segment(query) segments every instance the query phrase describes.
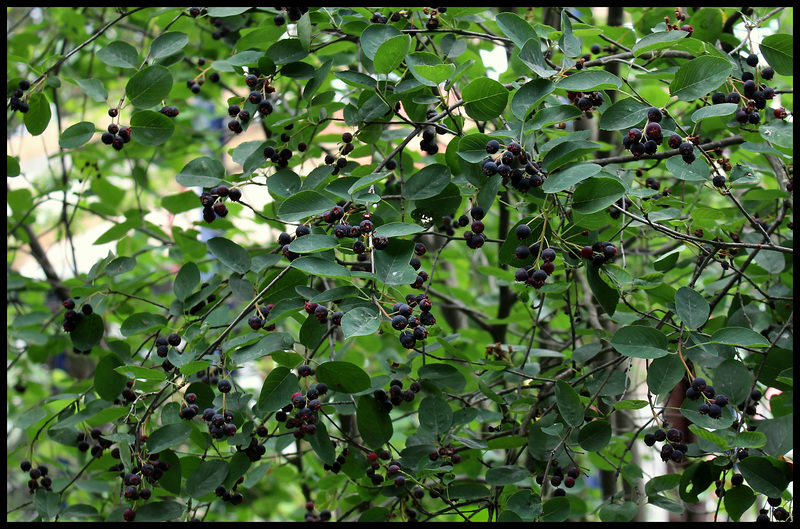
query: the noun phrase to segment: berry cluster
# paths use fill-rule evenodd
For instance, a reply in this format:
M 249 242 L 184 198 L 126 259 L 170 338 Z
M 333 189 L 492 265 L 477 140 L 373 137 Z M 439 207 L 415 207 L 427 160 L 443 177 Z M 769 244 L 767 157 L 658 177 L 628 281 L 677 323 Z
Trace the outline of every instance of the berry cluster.
M 28 473 L 30 478 L 28 484 L 29 491 L 32 495 L 35 491 L 35 490 L 41 487 L 48 491 L 52 491 L 52 479 L 48 474 L 49 470 L 47 466 L 41 465 L 35 468 L 29 460 L 23 460 L 20 464 L 20 468 L 23 472 Z
M 171 333 L 168 337 L 160 336 L 156 341 L 156 351 L 158 356 L 162 358 L 167 358 L 169 351 L 169 347 L 172 346 L 180 354 L 183 352 L 176 349 L 181 344 L 182 340 L 181 336 L 176 333 Z
M 379 401 L 386 411 L 390 412 L 394 407 L 399 406 L 404 402 L 411 402 L 415 399 L 415 394 L 421 390 L 421 385 L 417 382 L 412 382 L 407 389 L 403 390 L 403 382 L 398 379 L 394 379 L 390 382 L 388 394 L 384 388 L 377 388 L 373 393 L 374 398 Z
M 277 7 L 282 11 L 275 15 L 273 21 L 276 26 L 281 26 L 285 23 L 287 17 L 291 22 L 295 22 L 299 21 L 303 14 L 307 13 L 310 9 L 307 7 L 290 6 L 292 7 Z
M 556 466 L 550 479 L 550 484 L 555 487 L 554 496 L 566 496 L 566 490 L 560 487 L 562 485 L 567 488 L 573 488 L 576 484 L 576 480 L 581 476 L 581 471 L 576 467 L 569 468 L 565 477 L 563 470 L 560 466 Z M 548 476 L 543 473 L 539 473 L 535 479 L 537 484 L 543 485 Z
M 80 452 L 85 453 L 89 450 L 93 458 L 97 458 L 101 457 L 104 451 L 112 446 L 112 442 L 102 437 L 103 433 L 99 428 L 93 428 L 88 436 L 85 432 L 80 432 L 77 436 L 77 447 Z
M 447 9 L 446 7 L 438 7 L 430 9 L 424 7 L 423 12 L 430 16 L 426 22 L 426 30 L 435 30 L 440 28 L 440 22 L 439 15 L 445 13 Z
M 567 96 L 570 101 L 574 105 L 588 117 L 592 116 L 591 111 L 604 104 L 604 97 L 602 93 L 598 91 L 588 92 L 588 93 L 573 91 L 568 91 Z
M 326 509 L 320 510 L 318 514 L 315 514 L 315 504 L 312 500 L 308 500 L 305 506 L 306 509 L 305 518 L 304 518 L 306 522 L 326 522 L 330 520 L 332 516 L 331 510 Z
M 346 156 L 352 152 L 355 147 L 352 142 L 354 138 L 353 134 L 349 132 L 343 132 L 341 138 L 341 143 L 338 149 L 338 157 L 331 153 L 326 154 L 324 161 L 325 165 L 333 165 L 332 175 L 337 175 L 346 168 L 348 162 Z
M 663 135 L 660 123 L 663 118 L 662 111 L 656 107 L 650 107 L 647 112 L 647 119 L 644 130 L 636 128 L 630 129 L 623 139 L 623 146 L 630 151 L 636 159 L 646 154 L 650 155 L 655 154 L 659 147 L 663 142 Z M 684 156 L 684 161 L 691 163 L 694 159 L 693 153 L 690 160 L 689 156 Z
M 291 402 L 278 411 L 275 416 L 277 421 L 285 423 L 286 428 L 295 430 L 293 435 L 297 439 L 301 439 L 306 435 L 314 435 L 316 431 L 317 413 L 322 407 L 322 402 L 318 399 L 328 393 L 328 386 L 321 382 L 308 389 L 305 393 L 297 392 L 292 395 Z M 309 365 L 298 366 L 298 375 L 302 378 L 310 376 L 315 372 Z M 287 415 L 296 409 L 293 418 Z M 340 464 L 336 472 L 341 468 Z
M 439 150 L 439 146 L 436 140 L 437 134 L 437 128 L 433 126 L 428 126 L 423 129 L 420 144 L 420 150 L 431 156 L 437 154 Z M 437 113 L 429 110 L 426 117 L 431 120 Z
M 24 95 L 24 92 L 30 89 L 31 85 L 29 81 L 25 79 L 21 79 L 18 84 L 18 87 L 14 89 L 9 97 L 9 109 L 12 111 L 18 111 L 22 113 L 27 113 L 29 109 L 29 104 L 23 99 Z
M 462 459 L 460 455 L 455 452 L 455 448 L 451 443 L 440 447 L 436 450 L 431 450 L 429 453 L 429 459 L 432 461 L 437 461 L 440 457 L 443 458 L 442 465 L 448 464 L 455 465 L 460 463 Z
M 81 306 L 80 312 L 75 310 L 76 304 L 74 299 L 71 298 L 64 301 L 63 305 L 66 309 L 63 316 L 63 323 L 62 325 L 65 332 L 73 332 L 84 315 L 87 316 L 93 313 L 93 307 L 88 303 Z
M 118 124 L 112 123 L 107 127 L 107 131 L 101 135 L 101 141 L 103 144 L 110 145 L 117 151 L 121 151 L 125 143 L 130 143 L 132 129 L 129 127 L 120 127 Z
M 684 31 L 688 33 L 687 38 L 693 34 L 693 27 L 685 22 L 686 20 L 686 15 L 680 11 L 677 7 L 675 10 L 676 24 L 671 24 L 669 18 L 665 16 L 664 20 L 666 24 L 667 31 L 678 30 Z
M 122 482 L 122 496 L 131 502 L 146 501 L 152 497 L 152 491 L 150 487 L 158 482 L 165 472 L 169 471 L 172 465 L 168 462 L 159 460 L 160 453 L 150 453 L 145 460 L 141 460 L 141 465 L 132 459 L 133 464 L 128 473 L 123 463 L 119 463 L 109 468 L 109 472 L 118 472 Z M 130 522 L 134 521 L 137 511 L 133 508 L 126 508 L 123 512 L 123 520 Z M 119 448 L 114 448 L 111 452 L 112 457 L 118 460 L 121 456 Z
M 693 380 L 691 385 L 686 391 L 686 398 L 695 401 L 703 397 L 708 401 L 699 405 L 698 412 L 703 415 L 707 415 L 714 419 L 719 419 L 722 415 L 722 411 L 729 403 L 728 397 L 724 395 L 717 395 L 713 386 L 707 384 L 705 379 L 698 377 Z
M 610 241 L 605 241 L 603 242 L 597 242 L 590 246 L 584 246 L 580 251 L 580 257 L 588 260 L 592 260 L 593 264 L 597 266 L 601 266 L 610 261 L 617 255 L 617 250 Z
M 252 330 L 256 331 L 262 329 L 268 332 L 276 330 L 275 324 L 264 325 L 271 311 L 275 304 L 268 304 L 256 309 L 256 313 L 248 319 L 248 324 Z
M 234 416 L 230 410 L 217 410 L 213 408 L 206 408 L 203 412 L 202 419 L 208 423 L 208 431 L 212 438 L 219 440 L 226 436 L 230 437 L 236 434 L 237 428 L 233 422 Z M 188 420 L 193 419 L 198 410 L 190 404 L 182 409 L 180 413 L 181 418 Z M 228 383 L 224 386 L 230 387 L 230 382 L 226 380 L 222 380 L 218 384 Z
M 489 177 L 499 173 L 503 178 L 503 183 L 515 189 L 522 194 L 526 193 L 531 189 L 541 186 L 547 176 L 538 163 L 532 159 L 530 153 L 526 152 L 518 142 L 512 141 L 504 146 L 498 140 L 492 139 L 487 142 L 486 151 L 490 156 L 481 161 L 481 167 L 484 174 Z M 505 147 L 504 151 L 500 152 L 501 147 Z
M 542 261 L 541 267 L 537 269 L 531 264 L 517 270 L 515 274 L 515 280 L 518 282 L 524 282 L 527 286 L 531 286 L 538 290 L 543 286 L 549 276 L 553 274 L 555 270 L 556 251 L 549 247 L 541 251 L 541 244 L 538 242 L 530 246 L 522 245 L 515 250 L 514 258 L 521 260 L 526 260 L 532 257 L 537 261 L 540 257 Z M 519 225 L 516 231 L 517 237 L 523 240 L 530 235 L 530 228 L 526 225 Z
M 402 17 L 411 18 L 412 13 L 409 9 L 404 11 L 393 11 L 387 16 L 379 12 L 374 12 L 370 20 L 371 23 L 375 23 L 386 24 L 390 22 L 399 22 Z
M 662 461 L 666 462 L 670 460 L 677 463 L 682 462 L 688 451 L 688 445 L 682 442 L 684 438 L 684 432 L 676 428 L 671 428 L 666 431 L 661 427 L 653 432 L 646 433 L 643 440 L 647 446 L 654 446 L 656 442 L 666 442 L 661 446 L 660 454 Z
M 218 217 L 223 218 L 227 216 L 228 210 L 224 201 L 226 197 L 233 201 L 239 201 L 242 195 L 240 189 L 236 188 L 228 188 L 228 186 L 222 184 L 201 193 L 199 198 L 203 208 L 203 219 L 208 223 L 212 222 Z
M 244 501 L 244 495 L 241 493 L 236 491 L 239 484 L 244 483 L 244 476 L 241 476 L 229 492 L 222 484 L 215 489 L 215 494 L 225 502 L 229 502 L 233 505 L 241 505 Z
M 399 461 L 391 459 L 390 451 L 383 449 L 379 453 L 373 452 L 368 453 L 366 459 L 370 466 L 366 469 L 366 476 L 370 478 L 373 484 L 377 486 L 391 479 L 396 487 L 404 487 L 406 483 L 405 476 L 401 474 L 401 466 Z M 388 461 L 384 474 L 376 473 L 382 468 L 382 464 L 378 461 L 379 459 Z
M 740 105 L 735 114 L 735 120 L 742 125 L 748 124 L 757 125 L 761 120 L 761 114 L 757 111 L 766 109 L 768 101 L 773 99 L 776 91 L 761 81 L 767 81 L 772 79 L 774 75 L 774 69 L 769 66 L 755 73 L 748 71 L 743 72 L 741 78 L 742 85 L 739 90 L 734 84 L 734 90 L 726 94 L 719 91 L 712 94 L 711 99 L 712 104 L 732 103 Z M 781 107 L 773 110 L 774 117 L 778 119 L 784 119 L 789 116 L 785 108 Z M 758 55 L 750 54 L 745 61 L 748 65 L 755 68 L 758 64 Z M 760 80 L 756 77 L 757 73 Z
M 394 329 L 400 331 L 399 340 L 402 346 L 407 349 L 414 349 L 418 341 L 424 341 L 428 335 L 427 327 L 434 325 L 436 321 L 435 316 L 431 313 L 432 303 L 426 294 L 422 293 L 417 295 L 411 294 L 406 295 L 405 302 L 398 302 L 393 305 L 391 314 L 392 318 L 391 324 Z M 420 309 L 419 316 L 412 315 L 415 307 Z

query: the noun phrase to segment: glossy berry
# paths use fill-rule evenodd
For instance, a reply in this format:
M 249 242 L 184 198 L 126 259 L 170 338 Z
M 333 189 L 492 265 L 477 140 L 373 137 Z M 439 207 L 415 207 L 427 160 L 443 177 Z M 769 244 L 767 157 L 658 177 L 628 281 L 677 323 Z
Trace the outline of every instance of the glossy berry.
M 223 379 L 218 384 L 218 390 L 222 393 L 226 393 L 230 392 L 232 388 L 232 384 L 229 380 Z
M 311 366 L 307 365 L 302 365 L 297 368 L 298 372 L 298 375 L 302 377 L 307 377 L 311 375 L 312 371 L 312 370 Z
M 531 230 L 529 226 L 525 224 L 522 224 L 516 227 L 515 234 L 519 240 L 523 240 L 529 237 L 531 233 Z
M 752 67 L 756 67 L 758 65 L 759 59 L 757 55 L 750 53 L 746 59 L 746 63 L 750 66 Z
M 494 154 L 498 152 L 500 147 L 500 145 L 498 141 L 493 139 L 487 142 L 486 147 L 486 152 L 489 154 Z
M 725 186 L 726 180 L 724 176 L 720 175 L 715 175 L 712 180 L 712 184 L 717 188 L 721 188 Z

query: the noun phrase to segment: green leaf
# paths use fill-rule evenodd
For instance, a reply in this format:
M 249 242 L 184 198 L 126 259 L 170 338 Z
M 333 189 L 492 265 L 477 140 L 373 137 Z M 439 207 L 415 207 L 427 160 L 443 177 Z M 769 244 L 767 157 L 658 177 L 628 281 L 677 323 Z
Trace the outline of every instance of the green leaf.
M 375 270 L 375 274 L 379 281 L 388 286 L 408 285 L 414 282 L 417 276 L 417 272 L 413 269 L 409 263 L 413 253 L 415 244 L 413 241 L 401 240 L 393 240 L 386 249 L 374 252 Z
M 633 46 L 632 51 L 635 57 L 638 57 L 645 53 L 670 47 L 674 43 L 683 39 L 689 34 L 679 30 L 665 31 L 657 32 L 646 35 L 642 38 Z
M 717 394 L 727 395 L 731 402 L 738 403 L 744 402 L 749 393 L 752 382 L 752 376 L 747 366 L 743 362 L 729 358 L 722 361 L 713 371 L 714 386 L 716 390 Z
M 297 238 L 289 244 L 289 250 L 299 254 L 318 252 L 335 248 L 339 246 L 338 240 L 332 236 L 320 234 L 309 234 Z
M 283 332 L 271 332 L 254 343 L 237 349 L 231 356 L 231 361 L 237 365 L 244 365 L 246 363 L 271 354 L 278 351 L 292 350 L 294 345 L 294 339 L 291 334 Z
M 87 316 L 85 314 L 78 322 L 76 328 L 70 332 L 70 337 L 75 348 L 80 351 L 86 351 L 90 350 L 101 342 L 104 335 L 105 328 L 101 316 L 96 313 L 93 313 Z
M 433 87 L 450 78 L 455 71 L 456 66 L 451 63 L 442 63 L 442 60 L 435 54 L 428 52 L 411 52 L 406 57 L 406 62 L 413 77 L 422 84 Z
M 575 105 L 557 105 L 555 106 L 547 107 L 535 113 L 531 118 L 526 126 L 526 131 L 529 127 L 531 130 L 540 130 L 550 125 L 561 123 L 568 122 L 578 117 L 583 114 Z
M 129 103 L 138 108 L 147 108 L 160 105 L 163 100 L 168 98 L 172 87 L 173 81 L 172 75 L 168 69 L 160 65 L 151 65 L 139 71 L 131 77 L 126 86 L 126 94 Z
M 372 306 L 361 306 L 348 310 L 342 318 L 342 329 L 345 340 L 355 336 L 371 335 L 379 330 L 381 319 L 379 310 Z
M 537 46 L 539 42 L 537 33 L 533 28 L 528 21 L 515 13 L 509 12 L 501 12 L 496 15 L 495 20 L 500 30 L 510 39 L 511 39 L 518 48 L 522 48 L 530 39 L 535 39 Z
M 148 110 L 142 110 L 134 113 L 131 117 L 130 124 L 135 132 L 136 141 L 144 145 L 152 145 L 150 146 L 162 145 L 170 139 L 174 132 L 175 127 L 172 119 L 159 112 Z
M 581 425 L 584 421 L 584 411 L 578 394 L 570 384 L 562 380 L 556 382 L 555 394 L 556 392 L 556 402 L 559 412 L 567 424 L 573 428 Z
M 265 54 L 273 60 L 276 65 L 280 65 L 300 61 L 308 56 L 308 52 L 303 46 L 302 42 L 298 39 L 281 39 L 270 45 Z
M 375 450 L 390 440 L 393 433 L 393 425 L 389 412 L 384 408 L 382 404 L 371 395 L 362 395 L 357 402 L 357 411 L 356 415 L 357 425 L 360 434 L 365 445 Z
M 514 484 L 530 478 L 531 476 L 529 472 L 523 467 L 512 465 L 500 465 L 488 469 L 486 473 L 486 482 L 493 486 L 505 486 Z
M 381 43 L 374 57 L 374 65 L 375 69 L 378 73 L 387 74 L 399 66 L 404 60 L 410 48 L 411 42 L 411 37 L 406 34 L 401 34 L 390 38 Z
M 615 178 L 607 177 L 595 177 L 581 183 L 574 191 L 573 196 L 572 206 L 575 211 L 584 214 L 589 214 L 604 210 L 623 196 L 625 192 L 625 188 L 624 184 Z
M 115 371 L 116 367 L 124 365 L 124 363 L 118 355 L 114 353 L 109 353 L 100 358 L 95 369 L 94 378 L 94 383 L 95 389 L 100 397 L 105 401 L 112 402 L 117 399 L 125 388 L 126 378 Z
M 573 91 L 616 90 L 622 86 L 622 82 L 620 78 L 615 75 L 603 70 L 580 70 L 556 83 L 555 88 Z
M 90 97 L 97 102 L 104 103 L 108 97 L 108 91 L 105 89 L 102 81 L 98 79 L 74 79 L 74 82 Z
M 186 514 L 186 507 L 181 503 L 173 501 L 150 501 L 145 504 L 139 505 L 136 511 L 136 521 L 140 523 L 146 523 L 165 522 L 176 519 Z M 163 477 L 160 484 L 164 481 Z M 172 469 L 175 469 L 174 463 Z M 176 496 L 179 493 L 175 492 Z
M 630 97 L 618 101 L 605 110 L 600 118 L 598 127 L 602 130 L 617 130 L 628 129 L 641 123 L 645 120 L 649 106 L 644 104 L 634 98 Z
M 721 104 L 710 105 L 701 108 L 692 113 L 691 120 L 696 123 L 704 119 L 719 117 L 729 116 L 735 113 L 739 105 L 732 103 L 723 103 Z
M 748 485 L 756 492 L 774 498 L 781 497 L 788 484 L 785 475 L 780 469 L 776 468 L 774 460 L 771 458 L 752 455 L 742 460 L 737 464 Z
M 291 402 L 291 397 L 299 388 L 297 375 L 287 368 L 282 366 L 278 366 L 271 371 L 265 380 L 260 393 L 257 404 L 257 410 L 262 413 L 268 413 L 279 409 Z
M 654 359 L 647 371 L 647 382 L 650 392 L 656 395 L 664 395 L 673 389 L 678 382 L 682 379 L 685 373 L 685 368 L 677 354 L 669 354 L 658 358 Z
M 49 491 L 44 488 L 38 488 L 34 494 L 33 504 L 42 521 L 52 521 L 62 508 L 62 502 L 59 494 L 53 491 Z
M 726 489 L 723 499 L 725 510 L 731 517 L 734 522 L 739 522 L 743 514 L 748 511 L 755 502 L 756 497 L 751 488 L 743 485 Z
M 678 69 L 669 87 L 671 95 L 683 101 L 693 101 L 706 95 L 723 84 L 731 73 L 734 66 L 728 60 L 714 56 L 701 56 L 686 63 Z
M 363 53 L 367 57 L 372 61 L 375 61 L 378 51 L 383 43 L 398 36 L 403 36 L 399 29 L 389 24 L 370 24 L 361 34 L 360 41 Z M 383 74 L 388 72 L 379 72 Z
M 666 336 L 660 331 L 651 327 L 639 325 L 627 325 L 618 329 L 611 340 L 611 344 L 620 354 L 635 358 L 644 358 L 649 359 L 658 358 L 669 354 Z
M 308 217 L 321 214 L 335 206 L 336 204 L 326 196 L 318 192 L 311 190 L 304 190 L 295 194 L 286 200 L 280 205 L 278 210 L 280 218 L 288 222 L 298 222 Z
M 619 291 L 610 286 L 601 278 L 600 273 L 602 266 L 596 266 L 593 262 L 589 261 L 586 266 L 587 272 L 587 279 L 591 290 L 597 301 L 606 312 L 612 317 L 615 312 L 619 300 Z
M 443 164 L 434 163 L 426 166 L 409 177 L 406 181 L 403 187 L 403 196 L 409 200 L 413 200 L 429 198 L 438 195 L 450 182 L 451 175 L 448 166 Z
M 562 33 L 558 41 L 559 49 L 568 57 L 574 58 L 579 56 L 581 53 L 581 44 L 579 39 L 573 34 L 572 27 L 572 22 L 566 11 L 568 10 L 561 10 L 561 27 Z
M 59 145 L 65 149 L 74 149 L 80 147 L 91 139 L 95 132 L 95 127 L 93 123 L 89 122 L 79 122 L 67 128 L 61 135 L 59 139 Z
M 235 272 L 243 274 L 249 271 L 251 266 L 251 258 L 246 250 L 232 241 L 223 237 L 213 237 L 207 241 L 207 245 L 211 253 L 225 266 Z
M 185 488 L 186 492 L 191 498 L 198 499 L 215 491 L 216 488 L 223 483 L 228 474 L 230 468 L 228 462 L 218 459 L 212 459 L 203 462 L 196 468 L 192 471 L 191 475 L 187 478 Z
M 667 159 L 666 168 L 672 175 L 681 180 L 700 182 L 705 182 L 710 180 L 710 170 L 704 158 L 700 157 L 696 158 L 691 164 L 687 164 L 680 156 L 673 156 Z
M 132 365 L 127 365 L 123 366 L 115 367 L 115 371 L 129 379 L 152 380 L 160 381 L 165 379 L 166 375 L 163 370 L 159 370 Z
M 430 363 L 419 368 L 418 372 L 419 376 L 432 381 L 439 387 L 444 387 L 452 389 L 455 391 L 461 391 L 466 385 L 466 379 L 462 373 L 456 368 L 450 364 L 434 363 Z
M 184 187 L 213 187 L 222 183 L 226 172 L 225 168 L 221 161 L 215 158 L 204 156 L 190 161 L 181 171 L 176 177 L 177 183 Z
M 750 329 L 739 327 L 726 327 L 720 329 L 713 333 L 710 340 L 713 343 L 718 343 L 744 347 L 765 347 L 769 345 L 769 341 L 764 336 L 757 332 Z
M 425 228 L 417 224 L 405 222 L 392 222 L 376 227 L 373 234 L 388 237 L 394 237 L 410 235 L 424 231 Z
M 545 60 L 541 47 L 541 42 L 538 38 L 531 38 L 525 42 L 520 51 L 518 57 L 524 64 L 531 68 L 532 72 L 542 78 L 548 78 L 557 73 L 557 70 L 549 68 Z
M 760 448 L 766 445 L 767 441 L 767 436 L 762 432 L 755 431 L 751 432 L 741 432 L 737 434 L 733 442 L 733 446 L 740 448 Z
M 182 266 L 176 277 L 173 289 L 175 295 L 177 299 L 182 301 L 185 300 L 200 283 L 201 279 L 200 271 L 196 264 L 192 262 L 188 262 Z
M 114 41 L 97 51 L 96 56 L 105 64 L 112 67 L 131 68 L 137 68 L 139 59 L 138 53 L 135 47 L 128 43 L 123 41 Z
M 161 34 L 152 42 L 150 49 L 150 59 L 156 59 L 166 57 L 183 49 L 189 41 L 189 36 L 182 32 L 174 31 Z
M 51 116 L 50 104 L 46 96 L 41 92 L 37 92 L 30 95 L 28 99 L 29 110 L 24 115 L 24 123 L 27 130 L 33 136 L 41 135 L 46 129 L 49 123 Z
M 369 375 L 362 369 L 351 362 L 341 361 L 330 361 L 317 365 L 315 372 L 316 380 L 326 383 L 331 390 L 343 393 L 357 393 L 366 390 L 370 388 L 371 382 Z
M 676 313 L 687 328 L 691 330 L 696 330 L 705 324 L 708 319 L 710 312 L 710 306 L 703 296 L 694 290 L 688 287 L 681 287 L 676 291 L 675 298 L 675 309 Z
M 192 426 L 187 422 L 179 422 L 162 426 L 149 434 L 147 440 L 147 445 L 148 451 L 152 453 L 159 452 L 165 449 L 170 448 L 186 441 L 189 437 L 193 430 Z
M 327 431 L 324 421 L 316 421 L 316 432 L 312 435 L 305 436 L 312 448 L 322 461 L 322 462 L 332 466 L 336 458 L 335 448 Z
M 348 278 L 351 276 L 349 270 L 343 266 L 333 261 L 328 259 L 309 256 L 298 258 L 292 261 L 290 266 L 306 272 L 313 275 L 325 277 L 340 278 Z
M 507 105 L 509 97 L 509 91 L 499 82 L 489 78 L 483 77 L 475 80 L 466 85 L 462 91 L 462 97 L 465 102 L 465 110 L 470 117 L 477 121 L 485 121 L 493 119 L 499 116 L 505 109 Z
M 135 313 L 125 319 L 120 328 L 120 333 L 126 337 L 136 334 L 140 334 L 156 328 L 161 328 L 167 326 L 167 320 L 163 315 L 154 313 L 144 312 Z
M 515 91 L 511 103 L 511 109 L 514 116 L 523 121 L 533 108 L 537 106 L 551 93 L 555 90 L 555 85 L 550 81 L 546 79 L 532 79 Z
M 583 449 L 589 452 L 598 452 L 607 446 L 611 439 L 612 432 L 610 422 L 603 420 L 595 420 L 587 424 L 581 428 L 578 437 L 578 443 Z
M 546 522 L 563 522 L 569 518 L 571 511 L 571 507 L 570 502 L 567 498 L 562 496 L 563 497 L 554 497 L 546 501 L 543 505 L 542 515 L 539 521 Z
M 566 169 L 550 174 L 543 184 L 541 189 L 546 193 L 554 193 L 563 191 L 593 176 L 602 170 L 602 166 L 591 163 L 579 163 L 571 166 Z
M 782 33 L 784 34 L 774 34 L 764 37 L 759 45 L 759 48 L 762 54 L 766 59 L 769 65 L 773 67 L 776 73 L 785 76 L 793 76 L 793 35 Z
M 601 522 L 608 523 L 631 522 L 638 512 L 638 508 L 636 503 L 629 501 L 627 501 L 621 504 L 613 503 L 603 505 L 600 509 L 598 513 Z
M 447 434 L 453 422 L 453 411 L 449 404 L 443 399 L 439 397 L 431 395 L 423 399 L 419 406 L 418 414 L 420 426 L 420 432 L 428 436 L 438 438 Z

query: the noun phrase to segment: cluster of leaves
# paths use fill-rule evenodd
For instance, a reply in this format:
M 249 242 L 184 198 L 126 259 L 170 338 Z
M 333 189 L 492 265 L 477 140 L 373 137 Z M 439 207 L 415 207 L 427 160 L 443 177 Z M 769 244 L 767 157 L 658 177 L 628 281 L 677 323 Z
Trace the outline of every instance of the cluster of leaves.
M 586 8 L 534 8 L 517 12 L 475 7 L 370 10 L 362 8 L 176 8 L 11 10 L 17 21 L 8 35 L 9 149 L 8 284 L 9 468 L 48 465 L 48 483 L 10 477 L 9 520 L 303 520 L 342 520 L 629 521 L 651 512 L 686 513 L 686 504 L 705 502 L 713 519 L 782 518 L 791 495 L 793 307 L 792 165 L 793 37 L 784 30 L 788 9 L 699 8 L 686 13 L 664 8 L 612 8 L 606 22 Z M 744 73 L 771 86 L 775 110 L 745 124 L 736 117 L 748 103 L 712 101 L 712 94 L 742 93 Z M 697 155 L 689 158 L 670 145 L 631 155 L 622 140 L 652 121 L 656 108 L 662 138 L 678 137 Z M 55 129 L 59 143 L 44 175 L 36 175 L 15 147 Z M 665 462 L 642 439 L 671 427 L 682 431 L 682 460 Z M 703 375 L 730 404 L 708 416 L 708 397 L 685 398 L 692 381 Z M 534 290 L 515 278 L 515 270 L 550 270 Z M 42 246 L 54 230 L 67 258 L 61 267 Z M 84 271 L 78 261 L 93 244 L 113 248 Z M 503 50 L 508 67 L 492 73 L 484 51 Z M 126 130 L 126 142 L 107 149 L 100 137 Z M 99 220 L 111 227 L 88 242 L 83 232 Z M 30 254 L 37 271 L 20 261 Z

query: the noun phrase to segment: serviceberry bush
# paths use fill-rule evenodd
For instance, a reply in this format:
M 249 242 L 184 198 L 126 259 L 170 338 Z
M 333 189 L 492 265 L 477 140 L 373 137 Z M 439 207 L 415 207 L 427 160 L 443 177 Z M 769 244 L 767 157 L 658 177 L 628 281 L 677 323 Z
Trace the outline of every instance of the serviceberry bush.
M 7 9 L 7 405 L 8 521 L 167 521 L 781 521 L 793 519 L 793 44 L 791 8 L 649 7 L 579 8 L 55 7 Z

